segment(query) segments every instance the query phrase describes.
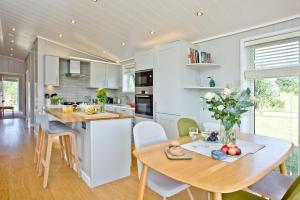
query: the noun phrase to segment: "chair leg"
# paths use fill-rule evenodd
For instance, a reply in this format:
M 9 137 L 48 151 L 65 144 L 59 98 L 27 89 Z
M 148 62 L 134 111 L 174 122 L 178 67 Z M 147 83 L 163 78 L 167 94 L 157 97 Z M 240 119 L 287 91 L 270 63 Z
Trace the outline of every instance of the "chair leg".
M 43 187 L 46 188 L 47 186 L 49 174 L 49 170 L 51 158 L 52 147 L 53 139 L 51 136 L 48 136 L 47 149 L 45 162 L 44 169 L 44 176 Z
M 64 156 L 64 153 L 65 151 L 63 143 L 63 138 L 62 137 L 64 136 L 59 136 L 60 149 L 61 153 L 61 157 L 63 160 Z
M 72 139 L 72 145 L 74 157 L 75 162 L 76 166 L 76 170 L 77 170 L 78 177 L 80 177 L 80 163 L 78 155 L 78 150 L 77 146 L 76 135 L 74 134 L 73 133 L 71 137 Z
M 38 176 L 41 176 L 43 171 L 43 167 L 42 160 L 44 159 L 46 152 L 47 146 L 47 142 L 46 142 L 48 138 L 48 135 L 43 132 L 42 136 L 42 140 L 40 154 L 38 158 L 37 168 L 38 174 Z
M 66 155 L 68 166 L 72 167 L 70 166 L 72 166 L 71 161 L 70 145 L 70 143 L 68 135 L 64 135 L 63 138 L 65 146 Z
M 34 163 L 37 163 L 38 157 L 37 159 L 39 151 L 41 142 L 41 128 L 39 125 L 38 132 L 36 143 L 34 157 Z
M 42 152 L 42 148 L 45 142 L 44 140 L 45 138 L 42 128 L 39 133 L 40 134 L 38 142 L 37 151 L 36 149 L 37 153 L 36 151 L 37 156 L 36 165 L 36 171 L 38 171 L 40 162 L 41 160 Z
M 188 195 L 190 200 L 194 200 L 194 198 L 190 189 L 191 188 L 187 188 Z

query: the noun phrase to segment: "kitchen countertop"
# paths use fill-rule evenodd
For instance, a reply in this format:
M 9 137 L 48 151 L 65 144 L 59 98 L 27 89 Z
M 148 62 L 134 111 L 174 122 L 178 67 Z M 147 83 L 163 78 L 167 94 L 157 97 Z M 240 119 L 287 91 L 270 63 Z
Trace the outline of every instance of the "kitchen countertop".
M 45 108 L 45 112 L 52 115 L 58 119 L 65 123 L 74 122 L 85 122 L 99 120 L 111 120 L 116 119 L 131 118 L 135 117 L 133 115 L 117 113 L 109 112 L 99 113 L 92 115 L 87 115 L 83 112 L 79 112 L 63 113 L 61 108 L 47 108 L 46 110 Z

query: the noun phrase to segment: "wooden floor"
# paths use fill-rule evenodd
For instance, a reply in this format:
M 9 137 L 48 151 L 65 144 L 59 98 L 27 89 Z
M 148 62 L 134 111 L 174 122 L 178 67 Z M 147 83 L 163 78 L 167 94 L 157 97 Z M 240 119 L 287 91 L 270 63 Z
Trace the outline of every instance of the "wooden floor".
M 42 177 L 38 177 L 35 171 L 33 161 L 35 138 L 33 133 L 25 128 L 23 119 L 5 119 L 0 121 L 0 200 L 20 200 L 33 199 L 37 200 L 50 199 L 74 200 L 78 199 L 91 200 L 134 200 L 137 190 L 138 181 L 136 167 L 132 166 L 132 173 L 130 177 L 108 184 L 91 189 L 80 179 L 76 175 L 71 169 L 67 167 L 65 162 L 60 157 L 60 153 L 57 145 L 55 145 L 51 163 L 48 188 L 43 190 L 42 183 Z M 192 188 L 192 192 L 196 200 L 207 199 L 206 193 L 196 188 Z M 155 200 L 162 199 L 160 196 L 148 189 L 145 194 L 145 200 Z M 188 199 L 187 191 L 183 191 L 169 200 L 184 200 Z

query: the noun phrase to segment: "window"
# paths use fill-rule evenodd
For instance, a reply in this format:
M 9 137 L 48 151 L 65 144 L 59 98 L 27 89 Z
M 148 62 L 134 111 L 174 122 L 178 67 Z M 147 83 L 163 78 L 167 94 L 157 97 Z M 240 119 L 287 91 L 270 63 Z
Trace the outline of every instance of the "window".
M 122 80 L 123 82 L 122 87 L 122 91 L 128 93 L 134 93 L 135 91 L 135 65 L 131 64 L 132 65 L 127 65 L 123 66 L 122 73 Z
M 299 121 L 299 87 L 300 89 L 299 80 L 300 73 L 299 44 L 300 39 L 298 35 L 296 38 L 283 39 L 270 41 L 261 43 L 257 41 L 253 44 L 246 47 L 247 59 L 247 69 L 245 72 L 245 78 L 249 81 L 247 85 L 251 87 L 255 94 L 257 100 L 257 104 L 253 113 L 253 121 L 250 123 L 251 129 L 256 134 L 287 140 L 293 142 L 295 146 L 293 152 L 288 159 L 286 163 L 289 174 L 295 177 L 299 174 L 300 164 L 299 151 L 300 153 L 299 139 L 300 135 L 298 127 Z M 268 40 L 268 38 L 264 38 L 264 40 Z

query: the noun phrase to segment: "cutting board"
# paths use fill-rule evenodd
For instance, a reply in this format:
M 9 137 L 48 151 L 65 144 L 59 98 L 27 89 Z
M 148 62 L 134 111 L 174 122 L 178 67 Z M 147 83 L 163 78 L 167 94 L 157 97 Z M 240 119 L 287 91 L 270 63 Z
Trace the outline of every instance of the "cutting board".
M 83 112 L 75 112 L 77 113 L 73 113 L 80 116 L 87 120 L 91 120 L 104 119 L 112 119 L 121 117 L 118 115 L 120 114 L 106 112 L 102 113 L 92 114 L 93 115 L 88 115 Z

